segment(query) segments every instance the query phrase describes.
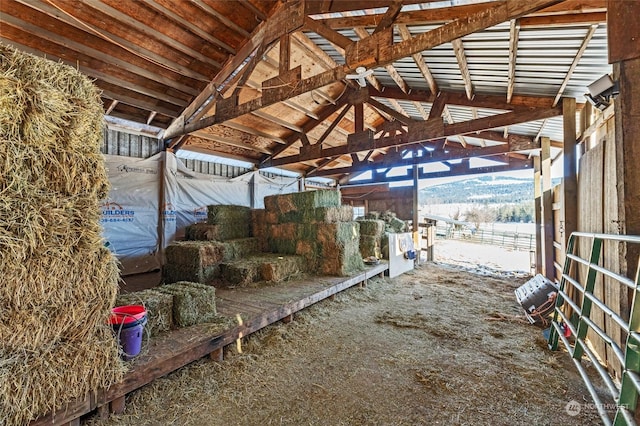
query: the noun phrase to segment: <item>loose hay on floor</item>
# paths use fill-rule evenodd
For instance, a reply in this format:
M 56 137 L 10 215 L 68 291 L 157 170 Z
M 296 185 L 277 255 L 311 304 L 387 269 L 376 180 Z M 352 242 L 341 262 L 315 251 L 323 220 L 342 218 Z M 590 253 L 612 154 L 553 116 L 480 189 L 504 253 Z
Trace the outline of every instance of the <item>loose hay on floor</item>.
M 294 321 L 288 324 L 277 323 L 244 339 L 241 354 L 232 349 L 225 351 L 225 362 L 219 363 L 202 360 L 157 381 L 130 396 L 125 414 L 102 421 L 95 419 L 88 423 L 94 426 L 173 424 L 189 419 L 192 424 L 214 423 L 239 425 L 280 424 L 354 425 L 359 424 L 420 425 L 514 425 L 599 424 L 596 410 L 587 406 L 590 397 L 566 354 L 550 353 L 538 345 L 539 328 L 519 324 L 499 324 L 482 320 L 487 312 L 517 313 L 521 310 L 513 296 L 513 290 L 521 283 L 503 279 L 490 279 L 459 271 L 451 284 L 444 283 L 452 274 L 446 269 L 430 265 L 392 280 L 370 280 L 367 288 L 354 288 L 296 314 Z M 573 418 L 564 409 L 569 400 L 579 401 L 583 409 Z

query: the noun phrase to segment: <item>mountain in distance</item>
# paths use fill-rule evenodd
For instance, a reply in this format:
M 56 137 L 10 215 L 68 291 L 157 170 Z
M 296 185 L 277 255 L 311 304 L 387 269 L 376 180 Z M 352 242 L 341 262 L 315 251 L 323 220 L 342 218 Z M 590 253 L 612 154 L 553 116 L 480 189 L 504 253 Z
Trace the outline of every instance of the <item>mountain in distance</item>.
M 534 198 L 534 184 L 532 178 L 524 178 L 486 175 L 458 181 L 446 183 L 424 188 L 420 191 L 419 200 L 420 204 L 447 204 L 451 203 L 504 204 L 511 203 L 532 202 Z M 552 179 L 552 185 L 560 184 L 560 179 Z

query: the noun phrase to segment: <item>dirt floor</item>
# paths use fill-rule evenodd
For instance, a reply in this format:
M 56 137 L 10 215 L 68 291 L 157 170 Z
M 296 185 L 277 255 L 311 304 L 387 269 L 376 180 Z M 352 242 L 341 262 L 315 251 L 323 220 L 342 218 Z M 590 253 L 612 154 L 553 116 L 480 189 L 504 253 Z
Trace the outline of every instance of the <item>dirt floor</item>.
M 548 351 L 540 329 L 526 324 L 512 292 L 529 278 L 498 267 L 482 275 L 464 270 L 462 266 L 442 256 L 438 260 L 395 279 L 372 279 L 366 288 L 353 288 L 298 313 L 290 324 L 277 323 L 244 339 L 240 354 L 234 344 L 225 351 L 225 360 L 220 364 L 204 358 L 129 395 L 125 414 L 102 421 L 87 419 L 85 424 L 96 425 L 518 425 L 576 425 L 601 424 L 584 385 L 566 353 Z M 579 413 L 570 417 L 565 406 L 577 400 Z

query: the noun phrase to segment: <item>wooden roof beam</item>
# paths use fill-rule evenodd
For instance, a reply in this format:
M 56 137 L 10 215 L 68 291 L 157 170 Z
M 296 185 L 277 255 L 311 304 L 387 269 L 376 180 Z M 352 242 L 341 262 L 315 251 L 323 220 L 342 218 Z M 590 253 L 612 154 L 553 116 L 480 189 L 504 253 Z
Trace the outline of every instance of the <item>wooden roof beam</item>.
M 214 66 L 219 69 L 222 65 L 214 60 L 168 36 L 146 25 L 106 4 L 101 2 L 82 0 L 86 5 L 114 19 L 114 26 L 119 22 L 132 27 L 141 33 L 158 40 L 174 49 L 203 62 Z
M 456 39 L 451 41 L 453 48 L 458 64 L 460 70 L 461 76 L 464 82 L 465 88 L 465 92 L 469 100 L 473 100 L 473 86 L 468 66 L 464 49 L 463 43 L 461 39 Z
M 267 133 L 253 128 L 242 125 L 233 121 L 228 121 L 221 125 L 227 127 L 249 134 L 271 140 L 280 144 L 286 144 L 285 140 L 281 138 Z
M 519 21 L 514 19 L 510 23 L 509 59 L 508 80 L 507 91 L 507 103 L 511 103 L 512 98 L 515 84 L 515 75 L 517 58 L 517 54 L 519 37 L 520 25 Z
M 231 46 L 208 33 L 201 28 L 195 25 L 183 17 L 182 17 L 153 0 L 139 0 L 152 9 L 169 18 L 208 42 L 218 46 L 232 54 L 236 54 L 236 50 Z M 196 5 L 201 6 L 199 0 L 193 0 Z M 249 34 L 242 34 L 246 36 Z M 246 33 L 243 29 L 242 31 Z
M 82 21 L 77 18 L 73 18 L 57 6 L 55 7 L 38 0 L 14 0 L 20 3 L 66 24 L 95 35 L 100 35 L 100 37 L 110 39 L 122 45 L 126 45 L 131 52 L 144 59 L 164 64 L 187 77 L 200 81 L 208 82 L 209 78 L 204 75 L 194 71 L 189 68 L 158 54 L 105 30 L 96 28 Z M 91 28 L 90 32 L 87 28 Z
M 597 18 L 597 23 L 606 23 L 606 0 L 565 0 L 564 2 L 532 12 L 525 14 L 525 21 L 523 26 L 540 26 L 590 24 Z M 395 21 L 395 25 L 419 25 L 440 24 L 456 20 L 469 14 L 494 7 L 496 2 L 484 2 L 480 3 L 410 11 L 399 13 Z M 375 27 L 380 20 L 381 14 L 367 14 L 367 15 L 319 19 L 326 26 L 335 30 L 342 29 L 350 29 L 357 26 L 370 27 Z M 601 15 L 592 15 L 596 13 Z
M 269 155 L 271 151 L 267 149 L 258 147 L 235 140 L 213 134 L 210 133 L 204 130 L 200 130 L 192 133 L 191 132 L 191 136 L 224 144 L 226 145 L 258 152 Z
M 376 8 L 383 8 L 389 6 L 389 0 L 361 0 L 339 1 L 319 1 L 306 1 L 305 14 L 310 15 L 334 12 L 342 12 L 371 9 Z M 402 3 L 407 5 L 431 2 L 437 0 L 403 0 Z
M 566 75 L 562 83 L 554 100 L 553 106 L 556 106 L 561 98 L 567 85 L 571 79 L 571 78 L 585 51 L 594 34 L 598 27 L 598 24 L 594 24 L 590 26 L 590 27 L 578 50 Z
M 297 155 L 279 158 L 263 163 L 263 167 L 278 166 L 339 155 L 345 155 L 374 149 L 396 147 L 453 136 L 463 135 L 490 129 L 562 115 L 562 107 L 555 108 L 510 112 L 449 125 L 445 125 L 439 117 L 426 121 L 414 121 L 408 125 L 408 132 L 404 135 L 384 137 L 374 139 L 370 132 L 359 133 L 350 136 L 347 145 L 328 148 L 313 152 L 308 155 L 302 153 Z M 513 139 L 512 147 L 518 148 L 514 150 L 532 149 L 532 142 Z M 487 149 L 492 147 L 482 148 Z
M 424 60 L 421 53 L 416 53 L 411 56 L 416 65 L 429 85 L 431 91 L 435 96 L 439 91 L 438 86 L 428 66 Z M 412 38 L 412 36 L 409 30 L 406 25 L 401 24 L 397 26 L 398 32 L 403 40 L 408 40 Z
M 201 0 L 192 0 L 193 3 L 208 14 L 216 18 L 216 20 L 228 28 L 238 33 L 244 37 L 249 37 L 250 35 L 246 30 L 236 24 L 227 17 L 223 16 L 223 15 Z M 231 52 L 234 54 L 236 52 Z
M 216 114 L 186 125 L 184 121 L 176 120 L 164 135 L 163 139 L 168 139 L 216 124 L 265 107 L 289 98 L 320 88 L 345 77 L 347 73 L 360 66 L 370 67 L 390 64 L 397 60 L 481 30 L 511 19 L 515 19 L 532 12 L 557 3 L 563 0 L 511 0 L 493 3 L 491 8 L 472 13 L 463 18 L 441 26 L 400 43 L 393 43 L 391 27 L 365 39 L 352 43 L 345 51 L 347 65 L 330 70 L 297 82 L 295 87 L 281 87 L 269 89 L 268 94 L 263 90 L 263 96 L 240 105 L 234 106 L 226 105 L 222 112 L 217 107 Z M 294 22 L 288 24 L 291 31 L 297 30 L 295 18 L 296 7 L 300 7 L 298 3 L 285 3 L 292 6 Z M 282 21 L 277 24 L 283 25 Z

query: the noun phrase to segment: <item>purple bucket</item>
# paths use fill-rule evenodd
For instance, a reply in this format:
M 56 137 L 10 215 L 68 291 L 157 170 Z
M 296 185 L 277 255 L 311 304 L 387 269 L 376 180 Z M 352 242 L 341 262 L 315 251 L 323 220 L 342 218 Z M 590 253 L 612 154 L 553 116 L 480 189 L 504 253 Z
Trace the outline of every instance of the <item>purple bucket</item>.
M 137 356 L 141 351 L 143 331 L 147 321 L 146 315 L 138 320 L 129 323 L 117 324 L 112 325 L 116 334 L 120 348 L 122 353 L 122 357 L 125 361 L 130 360 Z

